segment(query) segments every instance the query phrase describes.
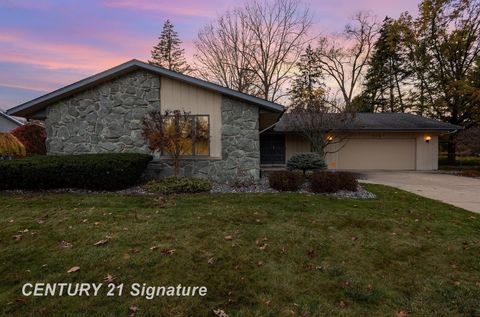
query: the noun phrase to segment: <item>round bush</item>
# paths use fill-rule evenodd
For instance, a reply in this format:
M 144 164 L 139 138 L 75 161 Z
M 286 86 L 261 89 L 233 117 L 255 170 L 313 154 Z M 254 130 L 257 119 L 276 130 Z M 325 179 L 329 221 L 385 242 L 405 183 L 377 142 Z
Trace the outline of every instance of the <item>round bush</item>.
M 269 174 L 268 180 L 269 178 L 269 184 L 271 188 L 281 191 L 298 191 L 300 187 L 303 183 L 303 176 L 301 173 L 289 171 L 274 171 Z
M 358 183 L 357 179 L 353 173 L 347 172 L 321 171 L 316 171 L 313 175 L 311 181 L 311 191 L 318 193 L 333 193 L 341 190 L 352 191 L 357 191 Z
M 25 124 L 15 129 L 11 132 L 25 147 L 27 156 L 40 155 L 46 155 L 46 131 L 44 127 L 37 124 Z
M 148 192 L 156 193 L 166 195 L 174 194 L 191 193 L 206 192 L 210 191 L 212 187 L 211 183 L 207 180 L 201 178 L 193 177 L 180 177 L 172 176 L 170 177 L 164 177 L 157 180 L 153 180 L 144 185 L 144 189 Z
M 313 153 L 301 153 L 293 155 L 287 162 L 287 168 L 290 170 L 299 170 L 303 171 L 304 176 L 307 170 L 311 170 L 326 169 L 327 167 L 323 158 L 319 154 L 311 152 Z

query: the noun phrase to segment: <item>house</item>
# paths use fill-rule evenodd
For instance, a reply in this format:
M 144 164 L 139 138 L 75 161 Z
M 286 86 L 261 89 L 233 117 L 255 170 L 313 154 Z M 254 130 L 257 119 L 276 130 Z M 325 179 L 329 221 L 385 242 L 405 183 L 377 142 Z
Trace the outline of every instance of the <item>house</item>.
M 0 132 L 9 132 L 22 125 L 23 125 L 23 123 L 17 119 L 7 114 L 1 110 L 0 111 Z
M 142 120 L 147 112 L 154 109 L 183 109 L 191 112 L 193 120 L 209 127 L 210 138 L 206 144 L 192 144 L 192 148 L 183 159 L 183 174 L 205 177 L 217 181 L 255 179 L 259 177 L 262 163 L 268 166 L 282 166 L 289 157 L 295 153 L 309 151 L 311 146 L 296 132 L 289 130 L 282 116 L 285 110 L 283 106 L 202 80 L 138 61 L 134 60 L 120 65 L 10 109 L 7 114 L 33 119 L 44 120 L 47 132 L 47 150 L 49 154 L 64 154 L 118 152 L 149 152 L 142 134 Z M 372 114 L 364 117 L 370 124 L 352 127 L 352 141 L 334 156 L 327 157 L 330 168 L 345 169 L 436 169 L 438 134 L 455 131 L 458 127 L 407 114 L 402 120 L 406 126 L 395 125 L 397 118 L 387 119 L 387 115 Z M 168 156 L 156 155 L 156 159 L 150 168 L 151 172 L 163 175 L 171 173 L 172 167 Z

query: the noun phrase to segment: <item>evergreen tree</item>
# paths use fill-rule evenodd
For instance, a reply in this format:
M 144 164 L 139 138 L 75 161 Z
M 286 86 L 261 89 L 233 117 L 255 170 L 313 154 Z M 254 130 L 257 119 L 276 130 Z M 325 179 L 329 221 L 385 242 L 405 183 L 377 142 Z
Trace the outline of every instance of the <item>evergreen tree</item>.
M 323 79 L 321 68 L 317 60 L 315 52 L 309 44 L 305 51 L 301 56 L 297 66 L 298 70 L 293 79 L 291 89 L 289 90 L 291 103 L 293 107 L 301 106 L 306 107 L 311 104 L 323 99 L 325 92 L 325 85 L 321 82 Z
M 191 71 L 191 69 L 187 63 L 184 54 L 184 50 L 181 46 L 181 41 L 170 20 L 167 20 L 164 24 L 163 29 L 159 38 L 159 43 L 155 46 L 151 52 L 151 57 L 150 64 L 166 68 L 181 73 L 187 73 Z
M 365 77 L 364 90 L 362 94 L 362 101 L 371 104 L 370 108 L 377 112 L 404 112 L 408 109 L 405 103 L 405 94 L 403 85 L 408 75 L 405 57 L 405 50 L 402 43 L 401 34 L 399 27 L 395 21 L 387 17 L 384 21 L 379 33 L 379 36 L 374 46 L 374 52 L 369 62 L 369 69 Z

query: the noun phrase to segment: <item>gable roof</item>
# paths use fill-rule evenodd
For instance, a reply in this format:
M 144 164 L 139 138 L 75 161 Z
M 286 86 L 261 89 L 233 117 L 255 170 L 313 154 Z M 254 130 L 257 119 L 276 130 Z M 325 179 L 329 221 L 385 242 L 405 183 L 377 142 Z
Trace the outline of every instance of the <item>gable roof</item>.
M 253 104 L 270 111 L 279 112 L 283 112 L 285 108 L 281 105 L 264 99 L 259 98 L 203 80 L 166 69 L 133 59 L 127 62 L 59 89 L 27 102 L 12 108 L 7 111 L 8 114 L 24 117 L 40 111 L 52 104 L 62 99 L 90 88 L 98 84 L 135 70 L 146 70 L 169 78 L 174 79 L 209 90 Z
M 12 117 L 6 113 L 1 110 L 0 111 L 0 117 L 6 118 L 5 119 L 10 121 L 19 126 L 23 125 L 24 123 L 17 119 L 13 117 Z
M 349 131 L 374 131 L 392 131 L 396 132 L 421 131 L 453 131 L 463 129 L 463 127 L 424 117 L 408 113 L 356 113 L 352 121 L 342 130 Z M 292 114 L 285 113 L 274 128 L 273 130 L 277 132 L 297 132 L 290 123 Z M 327 115 L 337 116 L 337 114 L 332 113 Z

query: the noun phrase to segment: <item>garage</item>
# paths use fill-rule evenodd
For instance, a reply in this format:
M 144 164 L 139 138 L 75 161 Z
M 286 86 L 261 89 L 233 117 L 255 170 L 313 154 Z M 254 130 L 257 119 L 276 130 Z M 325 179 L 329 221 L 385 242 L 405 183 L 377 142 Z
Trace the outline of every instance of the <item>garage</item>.
M 336 156 L 336 169 L 366 169 L 389 170 L 415 170 L 416 152 L 416 138 L 396 139 L 391 139 L 351 139 L 347 141 L 344 147 L 340 149 Z

